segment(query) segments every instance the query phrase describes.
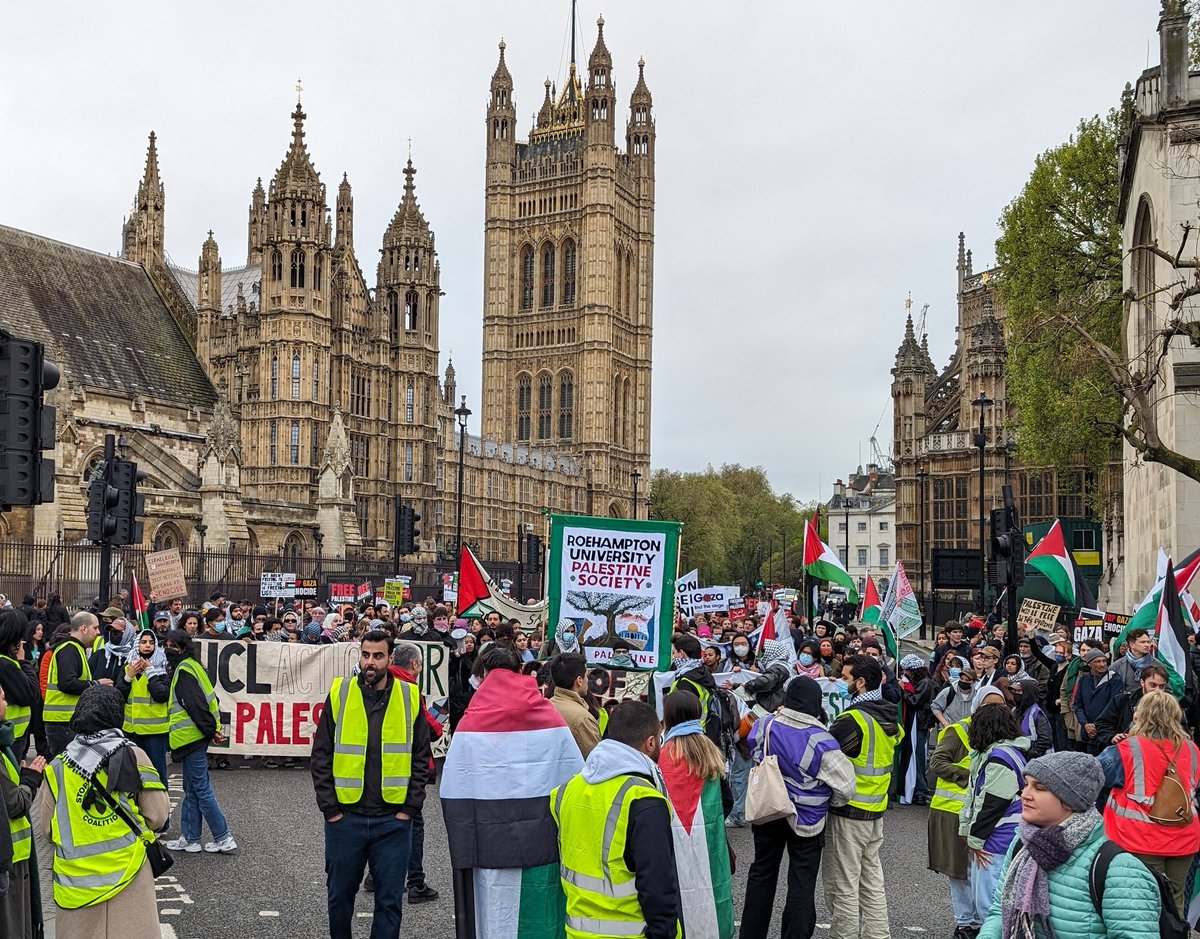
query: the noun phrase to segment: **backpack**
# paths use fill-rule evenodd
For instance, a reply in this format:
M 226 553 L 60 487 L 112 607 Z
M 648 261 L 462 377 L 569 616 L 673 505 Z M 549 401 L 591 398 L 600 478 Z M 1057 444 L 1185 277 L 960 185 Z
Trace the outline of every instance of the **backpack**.
M 1173 888 L 1170 882 L 1161 872 L 1146 867 L 1159 886 L 1160 898 L 1159 934 L 1162 939 L 1188 939 L 1190 927 L 1177 910 L 1175 905 Z M 1089 872 L 1089 892 L 1094 910 L 1103 919 L 1102 910 L 1103 896 L 1109 867 L 1113 859 L 1119 855 L 1128 853 L 1112 841 L 1104 841 L 1094 857 Z
M 740 712 L 730 690 L 718 687 L 710 697 L 708 705 L 708 711 L 703 722 L 706 735 L 715 743 L 727 760 L 731 760 L 739 740 Z
M 1192 824 L 1195 811 L 1191 796 L 1186 789 L 1173 762 L 1167 766 L 1147 814 L 1150 821 L 1163 827 L 1182 827 Z

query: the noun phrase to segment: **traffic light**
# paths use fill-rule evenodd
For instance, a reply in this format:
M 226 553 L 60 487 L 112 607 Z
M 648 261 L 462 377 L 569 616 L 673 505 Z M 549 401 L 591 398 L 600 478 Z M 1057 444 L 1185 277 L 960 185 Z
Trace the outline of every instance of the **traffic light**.
M 415 525 L 422 518 L 411 505 L 402 505 L 399 514 L 399 555 L 406 555 L 419 553 L 420 530 Z
M 52 459 L 42 457 L 41 451 L 54 448 L 56 409 L 45 403 L 45 392 L 54 389 L 59 383 L 59 369 L 52 363 L 45 360 L 43 344 L 34 341 L 20 339 L 0 330 L 0 506 L 35 505 L 53 501 L 55 464 Z
M 87 523 L 87 539 L 97 543 L 109 541 L 116 533 L 118 524 L 114 511 L 118 503 L 119 493 L 109 482 L 109 467 L 102 464 L 89 483 L 88 494 Z
M 117 500 L 112 515 L 115 520 L 115 530 L 109 540 L 112 545 L 132 545 L 140 544 L 143 538 L 143 524 L 139 518 L 145 514 L 145 496 L 138 493 L 138 484 L 146 479 L 147 473 L 138 469 L 136 463 L 128 460 L 114 460 L 109 475 L 109 484 L 117 494 Z
M 542 568 L 542 542 L 541 537 L 535 534 L 526 534 L 526 557 L 525 562 L 530 571 L 540 571 Z
M 1016 588 L 1024 583 L 1024 565 L 1025 543 L 1021 532 L 1018 528 L 1015 507 L 1008 506 L 991 510 L 990 517 L 989 583 L 993 586 Z

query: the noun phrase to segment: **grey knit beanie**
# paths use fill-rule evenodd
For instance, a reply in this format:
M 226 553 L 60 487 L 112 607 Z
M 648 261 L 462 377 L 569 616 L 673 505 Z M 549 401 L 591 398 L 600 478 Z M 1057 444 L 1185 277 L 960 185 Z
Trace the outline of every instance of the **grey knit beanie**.
M 1067 751 L 1047 754 L 1030 761 L 1025 768 L 1024 775 L 1032 777 L 1052 792 L 1062 803 L 1075 812 L 1083 812 L 1094 805 L 1104 783 L 1104 772 L 1098 760 L 1092 755 L 1080 752 Z

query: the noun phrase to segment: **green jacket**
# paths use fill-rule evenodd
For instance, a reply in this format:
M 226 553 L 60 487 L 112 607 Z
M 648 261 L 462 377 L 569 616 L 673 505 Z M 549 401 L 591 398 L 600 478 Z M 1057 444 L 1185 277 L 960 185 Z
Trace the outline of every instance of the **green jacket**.
M 1157 882 L 1140 861 L 1128 853 L 1120 855 L 1112 860 L 1104 890 L 1103 903 L 1104 921 L 1097 915 L 1091 901 L 1088 882 L 1091 863 L 1105 838 L 1103 820 L 1098 818 L 1092 831 L 1066 862 L 1048 873 L 1051 923 L 1058 939 L 1159 939 L 1158 921 L 1161 903 Z M 999 889 L 977 939 L 1000 939 L 1002 922 L 1001 902 L 1002 889 Z M 1004 883 L 1013 851 L 1020 839 L 1015 839 L 1003 861 L 1000 883 Z M 1038 939 L 1045 939 L 1043 931 L 1037 928 Z

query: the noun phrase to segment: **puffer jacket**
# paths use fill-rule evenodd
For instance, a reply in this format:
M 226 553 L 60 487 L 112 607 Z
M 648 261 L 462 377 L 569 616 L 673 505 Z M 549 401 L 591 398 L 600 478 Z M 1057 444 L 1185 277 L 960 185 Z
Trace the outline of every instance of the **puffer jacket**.
M 1114 858 L 1109 869 L 1103 896 L 1104 920 L 1097 915 L 1091 901 L 1088 883 L 1091 862 L 1105 839 L 1103 822 L 1098 816 L 1093 830 L 1066 862 L 1048 873 L 1051 924 L 1058 939 L 1156 939 L 1159 935 L 1158 920 L 1161 900 L 1157 882 L 1141 862 L 1131 855 L 1123 854 Z M 1002 930 L 1001 889 L 997 894 L 977 939 L 1000 939 Z M 1003 861 L 1000 883 L 1005 881 L 1012 853 L 1020 839 L 1015 839 Z M 1039 927 L 1036 931 L 1037 939 L 1047 939 Z

